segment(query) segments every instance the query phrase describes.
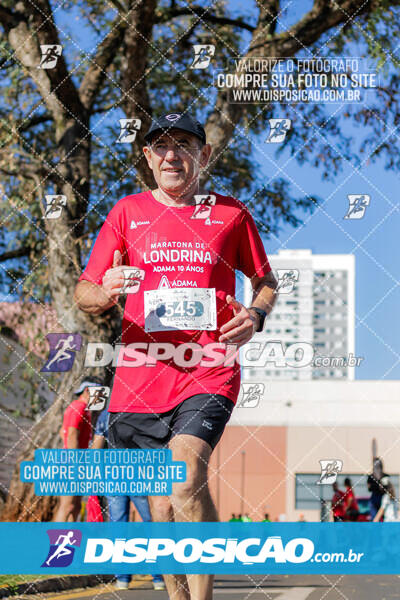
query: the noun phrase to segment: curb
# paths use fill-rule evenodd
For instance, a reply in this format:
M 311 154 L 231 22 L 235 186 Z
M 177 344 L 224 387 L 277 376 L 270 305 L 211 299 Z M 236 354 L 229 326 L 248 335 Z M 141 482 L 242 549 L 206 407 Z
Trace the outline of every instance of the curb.
M 95 587 L 100 584 L 110 582 L 116 577 L 113 575 L 73 575 L 71 576 L 63 576 L 20 584 L 11 587 L 7 586 L 0 588 L 0 598 L 13 597 L 20 595 L 34 594 L 52 592 L 56 592 L 60 593 L 64 591 L 80 588 L 89 587 Z

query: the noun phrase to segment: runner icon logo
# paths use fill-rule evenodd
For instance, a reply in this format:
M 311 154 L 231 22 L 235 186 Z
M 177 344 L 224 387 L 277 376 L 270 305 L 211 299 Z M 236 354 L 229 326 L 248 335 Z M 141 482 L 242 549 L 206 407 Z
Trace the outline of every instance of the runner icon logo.
M 287 133 L 290 129 L 291 125 L 291 120 L 282 118 L 280 119 L 269 119 L 270 131 L 268 137 L 265 142 L 268 143 L 280 143 L 284 141 Z
M 106 386 L 92 386 L 88 388 L 90 398 L 87 406 L 88 410 L 97 411 L 102 411 L 110 394 L 110 388 Z
M 57 219 L 61 214 L 63 208 L 66 204 L 67 200 L 65 195 L 46 195 L 45 197 L 46 205 L 44 219 Z
M 45 45 L 40 45 L 41 53 L 42 54 L 40 63 L 37 68 L 44 69 L 53 69 L 56 65 L 59 57 L 62 53 L 62 46 L 58 45 L 50 44 L 52 45 L 43 44 Z
M 278 285 L 275 291 L 277 293 L 284 294 L 288 294 L 292 292 L 294 288 L 295 283 L 299 281 L 299 271 L 296 269 L 277 269 L 277 273 Z
M 209 66 L 211 58 L 214 56 L 215 50 L 215 46 L 210 44 L 208 45 L 193 45 L 193 49 L 195 54 L 192 64 L 190 65 L 190 69 L 205 69 Z
M 320 478 L 317 482 L 318 485 L 330 485 L 336 482 L 337 476 L 342 470 L 343 465 L 343 461 L 336 459 L 331 459 L 329 460 L 320 460 L 319 462 L 321 466 L 321 473 Z
M 51 529 L 53 530 L 47 530 L 48 537 L 49 535 L 50 546 L 48 554 L 44 562 L 40 567 L 49 567 L 56 568 L 69 566 L 74 558 L 75 548 L 80 546 L 82 538 L 82 532 L 74 529 Z
M 124 279 L 124 284 L 121 293 L 126 294 L 131 294 L 139 292 L 140 281 L 144 280 L 145 275 L 145 271 L 136 267 L 129 268 L 123 269 Z
M 241 383 L 242 396 L 238 404 L 238 408 L 252 408 L 258 406 L 259 403 L 264 394 L 265 386 L 263 383 Z
M 191 214 L 191 219 L 205 219 L 205 224 L 211 224 L 210 219 L 212 207 L 216 204 L 216 196 L 211 194 L 209 195 L 196 195 L 194 196 L 196 204 L 192 216 Z
M 75 359 L 75 352 L 81 350 L 82 338 L 80 334 L 66 333 L 51 333 L 46 336 L 50 347 L 48 359 L 43 367 L 42 366 L 41 372 L 65 372 L 71 369 Z
M 119 119 L 120 127 L 120 133 L 116 143 L 131 143 L 135 140 L 137 133 L 141 127 L 141 120 L 134 118 L 127 119 Z
M 367 206 L 369 206 L 370 202 L 370 196 L 366 194 L 360 195 L 356 195 L 348 194 L 349 205 L 348 210 L 343 219 L 360 219 L 364 217 Z

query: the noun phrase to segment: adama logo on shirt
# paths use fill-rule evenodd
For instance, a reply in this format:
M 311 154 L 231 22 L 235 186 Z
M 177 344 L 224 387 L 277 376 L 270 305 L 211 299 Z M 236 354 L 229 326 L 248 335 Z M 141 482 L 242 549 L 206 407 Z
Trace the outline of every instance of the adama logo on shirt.
M 145 221 L 139 221 L 135 222 L 135 220 L 131 220 L 130 227 L 130 229 L 134 229 L 141 225 L 146 225 L 150 224 L 150 222 L 149 220 Z

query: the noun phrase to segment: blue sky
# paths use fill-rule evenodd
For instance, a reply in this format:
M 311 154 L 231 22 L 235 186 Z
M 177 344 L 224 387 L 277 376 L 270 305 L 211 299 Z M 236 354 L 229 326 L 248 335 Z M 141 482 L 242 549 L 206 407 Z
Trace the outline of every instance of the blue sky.
M 319 171 L 307 165 L 301 167 L 294 161 L 289 161 L 284 172 L 307 194 L 316 194 L 323 199 L 323 205 L 310 217 L 306 217 L 305 225 L 295 230 L 288 227 L 282 229 L 278 239 L 266 240 L 267 252 L 275 253 L 281 248 L 295 249 L 309 248 L 315 253 L 349 253 L 355 255 L 356 265 L 356 354 L 365 358 L 356 372 L 356 379 L 398 379 L 400 374 L 400 363 L 393 367 L 399 357 L 400 321 L 397 314 L 400 305 L 399 272 L 399 238 L 400 228 L 397 191 L 400 186 L 399 175 L 385 170 L 380 164 L 365 167 L 358 173 L 347 167 L 334 182 L 323 182 Z M 348 203 L 347 194 L 370 194 L 371 201 L 362 220 L 343 220 Z M 266 177 L 271 177 L 273 168 L 264 158 L 263 167 Z M 279 160 L 279 164 L 286 161 L 283 155 Z

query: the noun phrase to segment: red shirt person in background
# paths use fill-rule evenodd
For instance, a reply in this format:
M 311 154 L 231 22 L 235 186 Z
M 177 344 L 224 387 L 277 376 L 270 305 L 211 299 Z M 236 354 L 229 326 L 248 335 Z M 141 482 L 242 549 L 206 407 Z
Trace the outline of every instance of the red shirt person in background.
M 352 488 L 352 484 L 350 478 L 346 478 L 344 482 L 346 487 L 346 491 L 344 497 L 344 501 L 345 519 L 349 521 L 357 521 L 359 514 L 359 507 Z
M 334 492 L 331 502 L 332 507 L 333 519 L 335 522 L 340 521 L 345 521 L 345 514 L 344 503 L 345 493 L 339 489 L 337 482 L 332 484 Z
M 87 407 L 90 398 L 89 391 L 89 387 L 101 385 L 101 382 L 95 378 L 87 378 L 84 379 L 74 393 L 77 398 L 70 403 L 64 414 L 62 427 L 60 431 L 64 449 L 88 449 L 92 434 L 91 414 Z M 58 506 L 53 518 L 54 522 L 67 522 L 76 521 L 81 508 L 81 496 L 60 496 Z

